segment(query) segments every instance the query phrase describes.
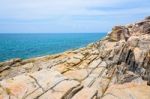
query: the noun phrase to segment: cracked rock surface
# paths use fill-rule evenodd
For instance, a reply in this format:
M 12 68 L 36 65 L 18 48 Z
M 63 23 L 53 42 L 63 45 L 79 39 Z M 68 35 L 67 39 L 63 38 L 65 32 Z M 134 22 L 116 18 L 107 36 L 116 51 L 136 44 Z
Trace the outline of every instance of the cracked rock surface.
M 23 60 L 19 59 L 19 58 L 4 62 L 0 62 L 0 99 L 150 99 L 150 19 L 149 17 L 139 22 L 125 26 L 115 26 L 109 34 L 102 40 L 89 45 L 83 48 L 78 49 L 64 52 L 59 54 L 40 57 Z

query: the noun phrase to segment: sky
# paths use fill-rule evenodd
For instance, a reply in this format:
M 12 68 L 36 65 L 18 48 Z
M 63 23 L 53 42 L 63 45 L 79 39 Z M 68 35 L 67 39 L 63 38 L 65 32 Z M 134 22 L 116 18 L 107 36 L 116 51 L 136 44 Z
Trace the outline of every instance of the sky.
M 0 0 L 0 33 L 98 33 L 107 32 L 111 30 L 113 26 L 118 25 L 124 25 L 126 24 L 135 22 L 135 21 L 143 19 L 145 17 L 150 15 L 150 0 Z

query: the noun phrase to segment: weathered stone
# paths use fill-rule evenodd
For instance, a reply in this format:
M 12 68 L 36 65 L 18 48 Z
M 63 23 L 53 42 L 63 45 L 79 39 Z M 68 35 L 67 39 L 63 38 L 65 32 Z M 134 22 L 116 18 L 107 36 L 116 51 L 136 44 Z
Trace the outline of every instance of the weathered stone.
M 16 63 L 21 62 L 21 59 L 19 58 L 15 58 L 17 59 L 12 59 L 5 62 L 0 63 L 0 72 L 4 72 L 3 71 L 8 69 L 12 66 L 14 65 L 14 67 Z
M 38 85 L 33 79 L 26 75 L 22 75 L 15 77 L 16 78 L 1 81 L 0 83 L 3 89 L 6 90 L 6 91 L 9 95 L 11 97 L 16 98 L 14 99 L 20 98 L 20 99 L 27 96 L 29 94 L 33 92 L 39 88 L 40 88 Z
M 80 69 L 78 70 L 71 70 L 65 73 L 64 75 L 69 78 L 71 79 L 75 79 L 80 81 L 84 79 L 86 76 L 87 78 L 88 72 L 86 69 Z
M 122 39 L 126 40 L 126 42 L 129 37 L 130 36 L 128 28 L 127 28 L 123 26 L 115 26 L 112 30 L 112 31 L 109 35 L 109 39 L 113 41 L 118 41 Z
M 33 92 L 29 94 L 25 97 L 23 98 L 28 99 L 35 99 L 39 96 L 44 93 L 42 88 L 40 88 L 38 89 Z
M 8 90 L 6 90 L 1 87 L 0 88 L 0 99 L 9 99 L 9 93 L 5 92 Z
M 68 61 L 67 59 L 67 63 L 70 65 L 75 65 L 81 62 L 81 60 L 77 58 L 71 57 Z
M 9 69 L 11 67 L 7 65 L 5 66 L 1 66 L 0 68 L 0 72 L 4 72 L 2 71 Z
M 12 59 L 7 61 L 0 64 L 0 66 L 10 66 L 18 62 L 19 62 L 23 61 L 19 58 L 14 58 L 16 59 Z
M 70 99 L 84 87 L 82 86 L 77 86 L 73 88 L 68 91 L 62 98 L 63 99 Z
M 21 66 L 23 67 L 21 68 L 27 69 L 25 70 L 31 71 L 31 67 L 32 69 L 34 65 L 33 63 L 29 63 Z
M 75 54 L 73 57 L 81 60 L 85 57 L 80 53 L 77 53 L 79 54 Z
M 109 88 L 102 99 L 108 99 L 112 98 L 113 99 L 119 99 L 117 98 L 122 99 L 148 99 L 150 98 L 150 94 L 149 93 L 150 87 L 149 87 L 144 83 L 145 84 L 131 83 L 126 83 L 128 84 L 118 85 L 114 85 L 110 87 Z
M 82 83 L 85 87 L 89 87 L 95 82 L 96 78 L 94 77 L 89 77 L 85 79 Z
M 39 97 L 39 99 L 48 99 L 46 98 L 55 99 L 61 99 L 65 93 L 69 91 L 71 89 L 75 87 L 80 85 L 79 82 L 71 80 L 68 80 L 64 81 L 59 84 L 51 90 L 50 90 L 42 95 L 42 96 Z
M 72 99 L 94 99 L 92 98 L 97 97 L 97 90 L 96 89 L 85 87 L 87 88 L 84 88 L 80 91 L 74 96 L 73 97 Z
M 102 63 L 98 66 L 102 67 L 106 67 L 107 65 L 105 61 L 101 62 Z
M 145 20 L 137 22 L 137 23 L 124 26 L 117 26 L 113 28 L 111 33 L 100 41 L 91 44 L 86 47 L 74 50 L 66 51 L 66 52 L 54 55 L 50 55 L 34 58 L 23 60 L 17 59 L 4 62 L 0 63 L 0 99 L 38 99 L 36 98 L 45 99 L 111 99 L 109 98 L 116 99 L 134 99 L 132 98 L 141 99 L 150 99 L 149 91 L 150 92 L 149 84 L 150 86 L 150 25 L 150 21 L 148 16 Z
M 94 60 L 94 61 L 90 63 L 92 64 L 89 64 L 88 68 L 94 68 L 98 67 L 98 65 L 103 61 L 100 59 L 96 60 Z
M 35 73 L 28 75 L 35 80 L 43 89 L 43 90 L 47 90 L 54 87 L 55 86 L 60 83 L 60 82 L 65 80 L 66 78 L 58 72 L 53 70 L 42 70 L 38 72 L 35 72 Z

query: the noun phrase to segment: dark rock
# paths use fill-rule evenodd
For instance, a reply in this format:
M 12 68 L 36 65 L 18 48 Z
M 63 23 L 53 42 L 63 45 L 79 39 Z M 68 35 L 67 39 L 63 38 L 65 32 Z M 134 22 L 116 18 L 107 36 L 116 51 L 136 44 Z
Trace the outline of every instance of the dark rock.
M 18 62 L 19 62 L 23 61 L 19 58 L 14 58 L 16 59 L 12 59 L 8 61 L 4 62 L 3 66 L 4 65 L 6 65 L 10 66 Z
M 0 72 L 1 72 L 8 69 L 12 66 L 17 66 L 14 64 L 17 64 L 18 67 L 18 64 L 17 63 L 21 62 L 22 60 L 19 58 L 15 58 L 17 59 L 12 59 L 8 61 L 0 63 Z
M 145 23 L 143 26 L 143 33 L 148 34 L 150 34 L 150 23 Z
M 146 20 L 150 20 L 150 16 L 149 16 L 144 19 Z
M 127 41 L 130 35 L 129 32 L 128 28 L 127 28 L 124 26 L 115 26 L 112 30 L 112 31 L 109 35 L 109 39 L 112 41 L 116 41 L 123 40 Z

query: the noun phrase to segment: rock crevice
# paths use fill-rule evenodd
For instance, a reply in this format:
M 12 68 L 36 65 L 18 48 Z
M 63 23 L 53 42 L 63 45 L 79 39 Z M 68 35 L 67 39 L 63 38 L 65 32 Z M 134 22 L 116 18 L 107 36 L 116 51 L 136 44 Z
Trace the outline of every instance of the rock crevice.
M 12 60 L 0 63 L 0 99 L 112 99 L 146 99 L 150 99 L 150 44 L 150 17 L 147 18 L 139 22 L 138 22 L 124 26 L 115 26 L 109 34 L 103 39 L 99 41 L 82 48 L 65 52 L 60 54 L 52 55 L 23 60 L 17 58 Z

